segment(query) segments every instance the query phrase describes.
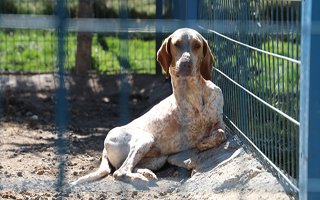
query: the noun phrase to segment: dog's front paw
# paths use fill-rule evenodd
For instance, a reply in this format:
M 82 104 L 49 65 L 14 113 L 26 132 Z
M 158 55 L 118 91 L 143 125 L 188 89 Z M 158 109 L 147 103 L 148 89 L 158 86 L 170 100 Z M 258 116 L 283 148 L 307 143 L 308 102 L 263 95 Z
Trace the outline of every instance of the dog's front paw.
M 126 172 L 121 170 L 117 170 L 113 173 L 113 177 L 116 179 L 124 179 L 128 178 L 129 179 L 134 180 L 149 181 L 145 176 L 139 173 Z
M 121 170 L 117 169 L 119 170 L 117 170 L 113 173 L 113 177 L 116 179 L 119 179 L 125 177 L 126 173 Z
M 149 180 L 152 179 L 150 180 L 154 179 L 152 180 L 158 180 L 157 176 L 150 170 L 148 169 L 137 169 L 136 172 L 143 175 L 145 177 Z
M 198 150 L 203 151 L 207 150 L 211 148 L 214 148 L 221 144 L 226 140 L 226 136 L 225 132 L 221 129 L 220 129 L 213 131 L 211 136 L 208 136 L 210 137 L 204 139 L 199 143 L 196 146 Z
M 212 148 L 212 144 L 209 143 L 205 141 L 203 141 L 197 144 L 197 149 L 200 151 L 204 151 L 209 149 Z

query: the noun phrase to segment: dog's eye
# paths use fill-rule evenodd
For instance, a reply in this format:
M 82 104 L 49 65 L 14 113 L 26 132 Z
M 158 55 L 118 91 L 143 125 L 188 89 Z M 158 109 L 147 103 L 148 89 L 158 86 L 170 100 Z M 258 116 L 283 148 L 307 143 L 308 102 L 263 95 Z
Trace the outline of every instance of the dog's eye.
M 180 47 L 181 46 L 181 42 L 178 41 L 174 43 L 175 48 L 176 47 Z
M 193 49 L 198 49 L 202 46 L 198 43 L 195 43 L 193 46 Z

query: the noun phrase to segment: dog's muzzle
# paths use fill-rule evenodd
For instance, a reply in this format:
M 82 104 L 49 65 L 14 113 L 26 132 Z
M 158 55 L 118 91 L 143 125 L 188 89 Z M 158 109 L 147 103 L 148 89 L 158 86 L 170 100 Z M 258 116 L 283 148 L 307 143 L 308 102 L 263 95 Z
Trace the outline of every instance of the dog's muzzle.
M 188 56 L 182 56 L 177 63 L 175 71 L 177 76 L 190 76 L 192 73 L 192 61 L 190 57 Z

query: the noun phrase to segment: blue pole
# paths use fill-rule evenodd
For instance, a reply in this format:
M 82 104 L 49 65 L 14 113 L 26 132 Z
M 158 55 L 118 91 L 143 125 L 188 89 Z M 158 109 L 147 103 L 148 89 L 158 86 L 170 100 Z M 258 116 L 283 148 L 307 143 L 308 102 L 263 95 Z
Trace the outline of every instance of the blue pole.
M 198 18 L 198 0 L 187 0 L 185 1 L 186 5 L 186 16 L 185 14 L 186 22 L 186 26 L 190 28 L 196 29 L 198 28 L 196 22 L 196 21 Z
M 119 115 L 119 120 L 121 125 L 125 124 L 129 122 L 130 115 L 129 110 L 129 99 L 130 89 L 129 79 L 128 75 L 130 67 L 128 57 L 129 59 L 129 42 L 128 44 L 129 38 L 129 33 L 127 32 L 121 32 L 119 33 L 120 39 L 120 52 L 119 59 L 121 67 L 121 77 L 120 75 L 121 81 L 120 85 L 119 108 L 120 106 Z M 128 0 L 120 0 L 120 20 L 121 18 L 120 27 L 121 27 L 125 28 L 124 23 L 128 18 Z
M 58 137 L 56 143 L 58 154 L 58 163 L 59 161 L 58 170 L 58 174 L 56 184 L 56 191 L 62 196 L 65 174 L 65 161 L 64 156 L 66 153 L 66 147 L 63 135 L 65 133 L 67 126 L 67 110 L 66 91 L 64 77 L 64 69 L 65 51 L 64 47 L 65 43 L 66 25 L 66 4 L 65 0 L 57 0 L 57 14 L 56 18 L 57 24 L 56 29 L 58 40 L 57 64 L 58 70 L 58 87 L 56 90 L 56 94 L 55 117 L 55 122 L 56 124 Z
M 191 19 L 196 20 L 198 16 L 198 0 L 186 0 L 186 19 Z
M 320 1 L 316 0 L 304 0 L 302 3 L 302 24 L 301 47 L 301 62 L 300 97 L 300 145 L 299 178 L 299 199 L 304 200 L 308 199 L 315 200 L 320 200 L 320 146 L 319 144 L 320 138 L 320 88 L 319 90 L 320 81 L 319 77 L 320 71 L 320 61 L 319 57 L 320 37 L 319 27 L 320 15 Z

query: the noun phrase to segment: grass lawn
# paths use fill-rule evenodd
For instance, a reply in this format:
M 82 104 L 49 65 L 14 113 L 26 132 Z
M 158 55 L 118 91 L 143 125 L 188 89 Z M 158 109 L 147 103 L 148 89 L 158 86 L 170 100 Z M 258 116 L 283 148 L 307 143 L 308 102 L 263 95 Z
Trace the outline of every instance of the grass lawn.
M 270 91 L 276 91 L 281 94 L 294 93 L 298 92 L 296 87 L 292 87 L 299 84 L 299 77 L 300 65 L 296 64 L 289 61 L 264 54 L 253 52 L 251 55 L 250 60 L 251 66 L 253 71 L 258 71 L 251 81 L 252 81 L 253 87 L 256 91 L 263 91 L 264 89 Z M 299 60 L 300 59 L 298 56 L 300 51 L 300 47 L 287 41 L 279 41 L 271 40 L 262 44 L 261 46 L 263 50 Z
M 54 31 L 29 30 L 6 30 L 1 32 L 0 33 L 0 71 L 21 72 L 51 72 L 56 69 L 57 53 L 57 38 Z M 128 60 L 127 61 L 131 71 L 141 73 L 155 73 L 155 53 L 155 40 L 147 40 L 137 39 L 121 40 L 117 37 L 107 36 L 103 36 L 98 39 L 96 33 L 93 37 L 92 56 L 93 69 L 101 73 L 112 74 L 117 73 L 121 70 L 120 59 Z M 70 32 L 66 38 L 66 59 L 65 70 L 73 70 L 75 63 L 76 41 L 76 35 Z M 121 58 L 120 55 L 128 55 Z

